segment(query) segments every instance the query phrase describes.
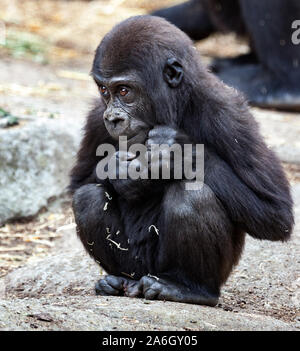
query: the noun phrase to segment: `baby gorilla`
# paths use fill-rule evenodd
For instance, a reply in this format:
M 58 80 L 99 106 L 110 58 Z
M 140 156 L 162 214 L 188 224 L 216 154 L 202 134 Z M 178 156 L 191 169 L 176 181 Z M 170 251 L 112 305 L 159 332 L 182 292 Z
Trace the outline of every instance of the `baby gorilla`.
M 109 275 L 97 283 L 96 292 L 101 295 L 122 295 L 209 305 L 217 305 L 221 287 L 238 261 L 242 251 L 246 232 L 255 238 L 284 241 L 289 238 L 293 226 L 292 203 L 288 183 L 278 160 L 265 144 L 243 98 L 234 90 L 226 86 L 204 68 L 190 39 L 181 31 L 163 19 L 150 16 L 139 16 L 128 19 L 115 27 L 105 36 L 96 52 L 92 70 L 92 75 L 99 89 L 99 99 L 88 117 L 76 164 L 72 171 L 70 188 L 73 193 L 73 206 L 78 234 L 87 251 L 104 269 Z M 117 149 L 119 136 L 127 137 L 129 145 L 142 144 L 148 148 L 154 145 L 189 145 L 204 144 L 204 183 L 197 190 L 186 190 L 187 177 L 164 179 L 134 179 L 130 176 L 123 180 L 119 175 L 125 173 L 133 160 L 137 167 L 142 167 L 137 156 Z M 114 155 L 119 161 L 117 178 L 99 179 L 96 165 L 105 158 L 96 153 L 98 147 L 105 144 L 112 145 L 116 151 Z M 167 167 L 160 159 L 154 166 Z M 174 171 L 175 162 L 168 165 Z

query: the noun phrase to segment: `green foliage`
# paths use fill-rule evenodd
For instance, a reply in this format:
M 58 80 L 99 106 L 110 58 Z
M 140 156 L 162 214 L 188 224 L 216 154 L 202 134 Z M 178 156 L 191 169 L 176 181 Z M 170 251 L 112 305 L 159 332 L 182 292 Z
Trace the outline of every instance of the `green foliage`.
M 39 36 L 29 33 L 23 32 L 19 32 L 11 30 L 7 32 L 6 41 L 3 48 L 6 48 L 12 56 L 19 58 L 29 58 L 37 62 L 44 63 L 48 63 L 46 56 L 47 56 L 47 50 L 45 42 Z
M 8 111 L 7 111 L 0 107 L 0 118 L 5 117 L 9 115 Z
M 5 123 L 6 121 L 5 125 L 8 127 L 19 124 L 19 118 L 11 114 L 7 111 L 0 107 L 0 118 L 4 118 L 6 119 Z

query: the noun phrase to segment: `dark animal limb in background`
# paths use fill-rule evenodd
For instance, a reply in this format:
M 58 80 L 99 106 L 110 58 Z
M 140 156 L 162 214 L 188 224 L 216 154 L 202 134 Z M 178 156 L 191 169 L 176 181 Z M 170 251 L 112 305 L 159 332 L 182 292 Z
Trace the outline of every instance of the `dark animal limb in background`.
M 168 21 L 177 26 L 186 33 L 194 40 L 200 40 L 205 38 L 211 34 L 216 30 L 210 18 L 208 13 L 203 8 L 201 1 L 197 0 L 192 0 L 182 4 L 176 5 L 172 7 L 161 9 L 153 12 L 152 15 L 162 17 L 167 19 Z
M 238 261 L 242 251 L 246 232 L 259 239 L 286 240 L 290 237 L 293 225 L 292 203 L 288 183 L 278 160 L 265 144 L 243 98 L 233 89 L 226 86 L 204 68 L 190 39 L 177 28 L 160 18 L 148 16 L 137 16 L 124 21 L 107 34 L 96 51 L 92 72 L 100 94 L 99 101 L 88 116 L 85 133 L 71 177 L 70 189 L 73 194 L 73 208 L 79 236 L 88 253 L 111 275 L 97 282 L 96 293 L 104 295 L 111 294 L 212 305 L 217 303 L 221 287 Z M 146 146 L 156 143 L 166 143 L 170 145 L 205 144 L 204 181 L 202 188 L 190 191 L 186 189 L 186 179 L 125 179 L 98 179 L 96 172 L 97 163 L 104 158 L 96 155 L 97 146 L 108 143 L 116 147 L 118 136 L 126 136 L 131 143 L 136 140 Z M 128 160 L 136 161 L 129 153 L 121 166 L 126 169 Z M 162 160 L 158 167 L 166 166 Z
M 260 0 L 249 1 L 241 0 L 240 3 L 242 11 L 242 15 L 254 49 L 260 63 L 252 66 L 245 65 L 243 69 L 238 67 L 220 73 L 219 77 L 226 83 L 235 87 L 244 93 L 252 104 L 263 107 L 272 107 L 280 109 L 291 109 L 300 110 L 300 45 L 295 45 L 291 39 L 291 26 L 293 21 L 300 16 L 300 5 L 299 1 L 269 0 L 260 1 Z M 239 81 L 234 79 L 238 76 L 242 77 Z M 243 83 L 247 80 L 247 84 Z
M 215 31 L 231 31 L 248 36 L 251 48 L 253 54 L 237 59 L 219 59 L 212 63 L 212 70 L 227 84 L 236 88 L 245 94 L 250 103 L 256 106 L 300 111 L 300 90 L 299 86 L 300 76 L 300 46 L 292 42 L 292 24 L 295 20 L 300 18 L 300 3 L 296 0 L 256 0 L 252 1 L 242 0 L 193 0 L 181 5 L 181 12 L 180 17 L 174 17 L 177 7 L 155 11 L 154 13 L 169 20 L 183 30 L 194 39 L 194 31 L 201 37 L 202 30 L 202 23 L 208 22 L 202 18 L 209 18 Z M 189 23 L 190 12 L 184 9 L 194 8 L 192 18 L 193 32 L 184 24 Z
M 217 58 L 213 60 L 209 67 L 209 68 L 213 73 L 217 74 L 222 72 L 223 71 L 230 69 L 234 66 L 236 66 L 234 67 L 246 65 L 257 64 L 258 62 L 256 55 L 252 52 L 251 52 L 247 54 L 243 54 L 236 57 L 230 58 Z

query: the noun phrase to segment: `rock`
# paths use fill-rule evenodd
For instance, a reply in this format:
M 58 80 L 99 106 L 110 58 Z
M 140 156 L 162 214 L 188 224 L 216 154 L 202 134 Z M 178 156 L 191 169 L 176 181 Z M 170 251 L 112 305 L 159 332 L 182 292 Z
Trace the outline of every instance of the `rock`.
M 285 112 L 271 111 L 256 108 L 252 108 L 251 110 L 255 118 L 259 124 L 263 135 L 267 144 L 274 151 L 283 162 L 300 164 L 300 143 L 299 139 L 300 131 L 300 123 L 299 114 Z
M 34 329 L 43 330 L 86 330 L 103 331 L 120 330 L 124 331 L 149 330 L 159 331 L 186 330 L 190 331 L 237 330 L 294 330 L 294 327 L 286 323 L 267 316 L 244 313 L 238 313 L 226 312 L 219 308 L 158 301 L 150 301 L 145 304 L 143 299 L 134 299 L 123 297 L 77 296 L 66 296 L 50 297 L 42 296 L 38 298 L 28 298 L 9 300 L 0 300 L 0 330 L 30 330 Z M 41 320 L 40 315 L 47 315 L 47 321 Z
M 56 243 L 56 247 L 53 249 L 52 254 L 43 259 L 33 258 L 23 267 L 21 267 L 8 274 L 5 278 L 5 295 L 8 297 L 33 297 L 38 298 L 43 295 L 55 296 L 76 295 L 94 295 L 94 285 L 96 280 L 100 278 L 100 268 L 88 255 L 84 250 L 82 245 L 76 235 L 75 230 L 68 230 L 64 232 L 62 240 Z
M 47 201 L 51 198 L 56 197 L 62 194 L 68 184 L 68 175 L 69 171 L 72 166 L 80 138 L 80 124 L 65 120 L 49 119 L 42 119 L 35 121 L 31 121 L 20 126 L 0 130 L 0 225 L 10 219 L 24 217 L 28 217 L 36 214 L 42 207 L 47 205 Z

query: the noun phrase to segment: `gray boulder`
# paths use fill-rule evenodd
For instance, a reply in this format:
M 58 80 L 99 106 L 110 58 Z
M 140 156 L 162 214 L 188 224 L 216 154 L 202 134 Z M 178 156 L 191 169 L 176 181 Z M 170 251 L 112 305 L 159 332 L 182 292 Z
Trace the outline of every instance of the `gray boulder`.
M 42 119 L 37 121 L 21 122 L 20 126 L 0 130 L 0 225 L 9 219 L 32 216 L 36 214 L 42 207 L 47 205 L 47 201 L 51 198 L 57 197 L 63 193 L 68 183 L 68 175 L 69 171 L 72 166 L 80 138 L 80 125 L 72 121 L 52 119 Z

